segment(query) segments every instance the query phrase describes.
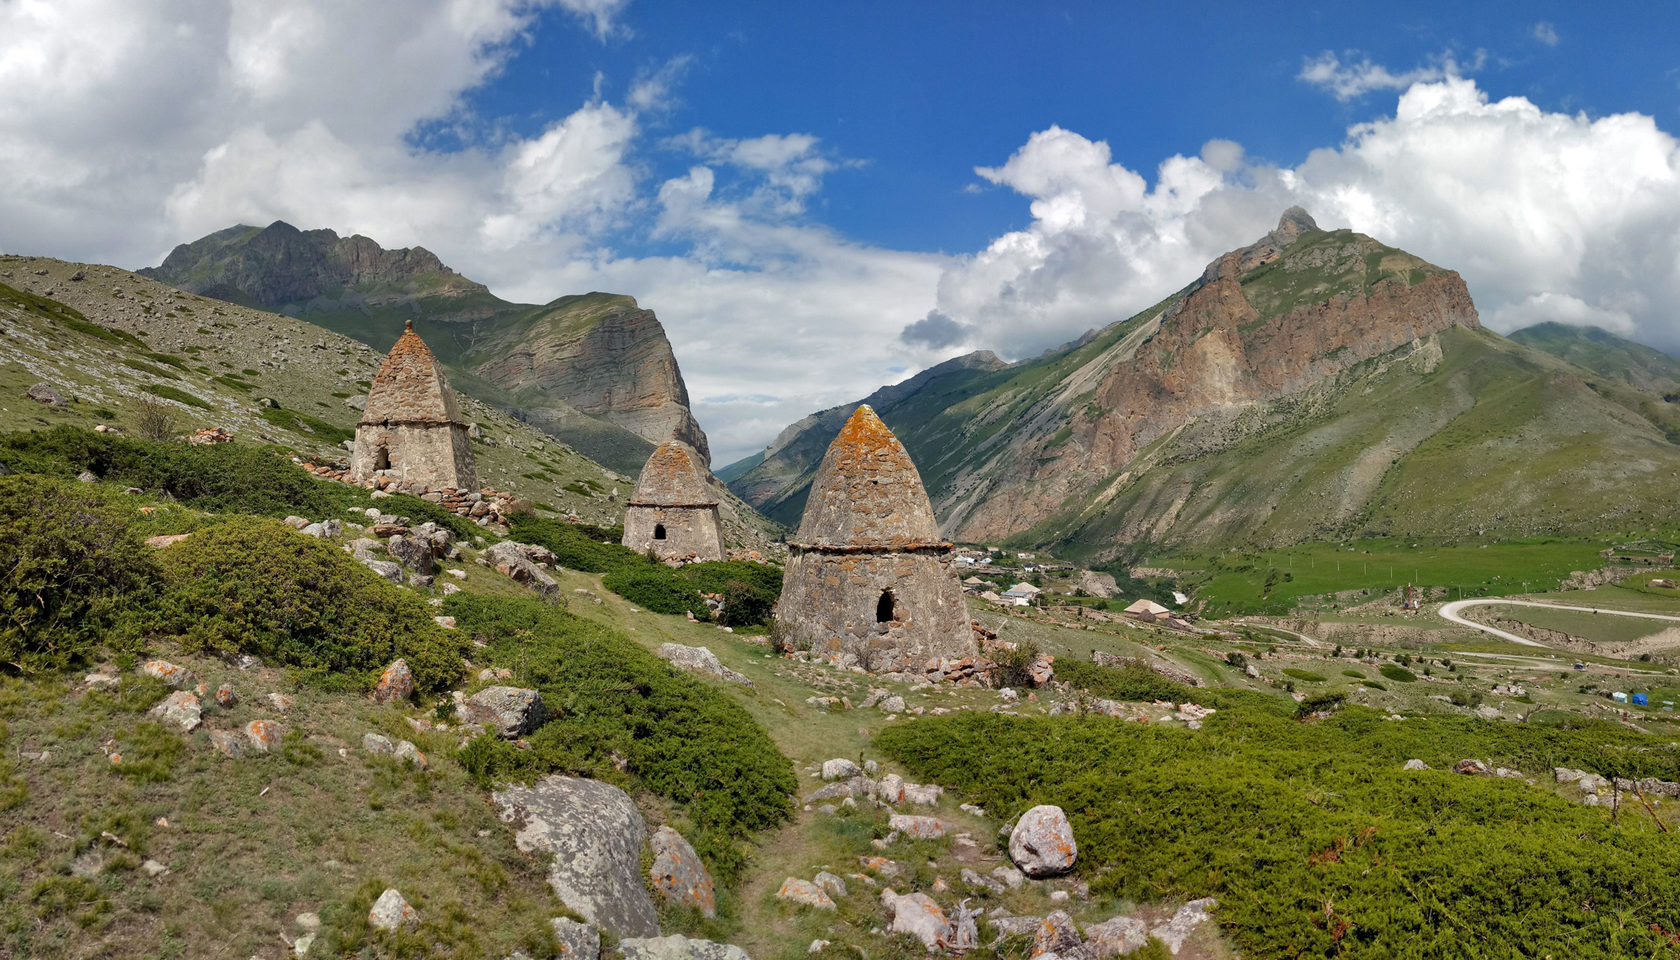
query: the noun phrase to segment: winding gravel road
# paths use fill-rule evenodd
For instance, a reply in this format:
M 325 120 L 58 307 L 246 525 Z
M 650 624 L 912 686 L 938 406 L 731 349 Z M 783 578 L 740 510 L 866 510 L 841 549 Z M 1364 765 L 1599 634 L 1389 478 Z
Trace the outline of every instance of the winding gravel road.
M 1680 616 L 1664 615 L 1504 598 L 1477 598 L 1451 602 L 1443 605 L 1437 611 L 1442 618 L 1459 625 L 1465 626 L 1520 645 L 1545 648 L 1546 645 L 1491 626 L 1473 621 L 1459 615 L 1459 611 L 1469 607 L 1487 605 L 1521 606 L 1631 617 L 1680 623 Z

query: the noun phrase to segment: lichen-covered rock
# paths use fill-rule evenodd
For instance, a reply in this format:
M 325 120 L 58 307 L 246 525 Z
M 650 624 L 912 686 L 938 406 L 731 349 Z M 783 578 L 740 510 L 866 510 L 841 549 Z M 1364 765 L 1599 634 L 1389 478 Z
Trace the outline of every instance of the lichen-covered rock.
M 557 945 L 556 960 L 599 960 L 601 949 L 601 940 L 599 931 L 593 926 L 570 919 L 561 917 L 551 920 L 551 926 Z
M 1081 941 L 1078 929 L 1070 915 L 1063 911 L 1058 910 L 1051 913 L 1042 920 L 1035 931 L 1035 937 L 1031 957 L 1038 957 L 1045 954 L 1064 956 L 1080 945 Z
M 821 778 L 828 781 L 841 780 L 847 780 L 863 775 L 863 771 L 851 760 L 843 758 L 836 758 L 823 762 L 821 769 Z
M 529 554 L 531 546 L 511 541 L 503 541 L 487 549 L 483 556 L 497 571 L 545 596 L 556 596 L 559 591 L 558 582 L 533 562 Z
M 397 562 L 419 574 L 431 574 L 435 568 L 434 554 L 430 542 L 417 537 L 395 535 L 386 540 L 386 549 Z
M 65 402 L 62 396 L 49 384 L 45 382 L 39 382 L 32 385 L 25 391 L 25 395 L 31 400 L 51 406 L 64 406 Z
M 928 950 L 933 951 L 945 945 L 950 934 L 950 922 L 939 905 L 924 893 L 913 893 L 895 897 L 887 904 L 892 916 L 889 932 L 909 934 L 918 938 Z
M 406 700 L 413 695 L 414 689 L 412 673 L 405 660 L 397 659 L 384 669 L 372 693 L 374 701 L 380 703 L 389 703 Z
M 658 935 L 657 912 L 640 875 L 641 851 L 647 835 L 644 823 L 632 799 L 619 788 L 593 780 L 547 775 L 530 788 L 514 786 L 492 795 L 499 818 L 514 827 L 518 849 L 552 855 L 547 881 L 564 905 L 594 924 L 623 937 L 654 937 Z
M 737 946 L 684 937 L 679 934 L 664 937 L 628 938 L 619 941 L 619 954 L 626 960 L 751 960 L 745 950 Z
M 215 693 L 215 702 L 221 709 L 229 709 L 238 704 L 238 696 L 233 685 L 224 683 L 218 687 Z
M 394 752 L 394 745 L 390 739 L 377 733 L 365 733 L 362 742 L 362 747 L 365 752 L 373 754 L 391 756 Z
M 428 769 L 430 760 L 413 743 L 407 740 L 400 740 L 393 751 L 393 756 L 397 761 L 411 763 L 421 769 Z
M 395 888 L 387 888 L 375 902 L 369 912 L 369 924 L 375 928 L 386 931 L 412 931 L 418 927 L 420 920 L 418 913 Z
M 194 680 L 192 673 L 185 668 L 161 659 L 145 662 L 141 668 L 141 672 L 146 675 L 160 680 L 172 687 L 180 688 L 192 684 Z
M 1170 920 L 1151 929 L 1149 935 L 1165 943 L 1175 956 L 1198 927 L 1209 919 L 1209 911 L 1217 906 L 1217 900 L 1211 897 L 1191 901 L 1179 908 Z
M 650 868 L 650 879 L 655 890 L 665 901 L 698 910 L 705 917 L 712 918 L 716 916 L 716 903 L 714 883 L 700 858 L 682 835 L 668 826 L 662 826 L 652 835 L 651 842 L 654 858 Z
M 252 747 L 261 752 L 267 752 L 281 745 L 282 737 L 282 729 L 276 722 L 265 720 L 255 720 L 245 725 L 244 730 L 247 739 Z
M 1041 805 L 1028 810 L 1019 820 L 1011 833 L 1009 844 L 1010 855 L 1015 865 L 1030 877 L 1043 877 L 1064 873 L 1071 869 L 1077 858 L 1077 848 L 1071 826 L 1061 808 L 1053 805 Z
M 789 876 L 783 883 L 776 894 L 777 899 L 805 906 L 821 909 L 832 910 L 836 909 L 836 905 L 824 890 L 813 882 Z
M 682 669 L 710 674 L 750 688 L 754 685 L 744 675 L 723 666 L 713 652 L 707 647 L 693 647 L 672 643 L 663 643 L 656 652 L 659 657 Z
M 403 579 L 402 568 L 396 563 L 385 560 L 369 559 L 361 561 L 365 566 L 384 579 L 394 584 L 402 585 Z
M 1144 921 L 1128 916 L 1117 916 L 1107 921 L 1087 927 L 1085 931 L 1085 943 L 1095 955 L 1095 960 L 1105 960 L 1140 949 L 1147 943 L 1148 933 Z
M 881 699 L 877 705 L 879 710 L 884 713 L 895 714 L 903 714 L 906 710 L 906 703 L 903 697 L 898 695 L 894 695 Z
M 887 804 L 896 805 L 903 802 L 905 798 L 905 784 L 902 778 L 896 774 L 887 774 L 878 781 L 875 794 L 878 799 Z
M 238 759 L 245 755 L 245 740 L 237 733 L 232 731 L 212 730 L 209 734 L 209 740 L 214 750 L 231 759 Z
M 189 733 L 201 724 L 201 702 L 195 694 L 185 691 L 176 691 L 152 708 L 149 714 L 176 726 L 183 732 Z
M 833 897 L 845 897 L 848 891 L 845 881 L 835 874 L 824 871 L 818 873 L 813 879 L 813 883 Z
M 944 822 L 935 817 L 894 814 L 889 818 L 889 828 L 913 839 L 936 839 L 944 836 L 947 828 Z
M 547 718 L 547 712 L 538 690 L 505 686 L 492 686 L 483 689 L 461 702 L 458 711 L 463 721 L 493 728 L 503 739 L 515 739 L 536 731 Z

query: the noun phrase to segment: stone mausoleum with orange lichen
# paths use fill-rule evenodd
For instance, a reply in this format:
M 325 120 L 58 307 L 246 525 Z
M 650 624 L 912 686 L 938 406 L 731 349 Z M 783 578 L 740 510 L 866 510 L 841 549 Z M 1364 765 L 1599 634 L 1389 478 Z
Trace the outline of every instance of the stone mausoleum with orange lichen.
M 356 429 L 350 471 L 352 480 L 364 481 L 383 476 L 436 489 L 477 490 L 477 478 L 467 425 L 463 422 L 452 391 L 435 357 L 409 323 L 381 366 L 368 393 L 362 417 Z
M 724 559 L 718 498 L 707 485 L 699 454 L 687 444 L 675 439 L 660 443 L 644 467 L 627 508 L 624 524 L 623 545 L 639 552 L 651 550 L 662 559 L 693 559 L 701 561 L 714 561 Z
M 940 536 L 927 493 L 909 453 L 868 405 L 860 406 L 830 445 L 817 472 L 796 538 L 789 542 L 790 555 L 776 617 L 782 643 L 825 657 L 856 658 L 855 663 L 874 672 L 920 668 L 930 659 L 974 656 L 975 641 L 960 585 L 951 567 L 953 546 Z

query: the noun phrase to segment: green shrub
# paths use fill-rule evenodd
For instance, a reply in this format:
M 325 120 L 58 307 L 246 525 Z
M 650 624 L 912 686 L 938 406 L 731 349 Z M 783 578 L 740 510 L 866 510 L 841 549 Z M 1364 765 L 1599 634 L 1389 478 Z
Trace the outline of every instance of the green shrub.
M 770 622 L 777 597 L 755 585 L 740 581 L 731 581 L 725 586 L 723 607 L 718 618 L 720 624 L 734 628 L 766 624 Z
M 736 582 L 748 584 L 773 597 L 780 597 L 783 584 L 783 572 L 780 567 L 746 561 L 688 563 L 677 571 L 679 577 L 692 585 L 697 590 L 704 593 L 726 593 L 729 585 Z
M 1384 665 L 1378 670 L 1383 677 L 1396 682 L 1409 683 L 1417 681 L 1416 675 L 1403 667 L 1394 665 Z
M 140 387 L 145 391 L 162 398 L 175 401 L 191 407 L 206 409 L 211 409 L 211 405 L 206 401 L 183 390 L 166 385 L 154 384 L 147 384 Z
M 1019 718 L 971 713 L 894 724 L 878 734 L 874 743 L 918 780 L 943 784 L 1005 820 L 1040 802 L 1060 805 L 1068 814 L 1081 851 L 1075 870 L 1096 895 L 1150 902 L 1183 897 L 1218 896 L 1218 922 L 1239 953 L 1255 957 L 1646 957 L 1673 951 L 1667 931 L 1680 930 L 1680 843 L 1626 808 L 1619 818 L 1518 781 L 1402 772 L 1403 761 L 1416 756 L 1440 771 L 1468 755 L 1529 772 L 1570 765 L 1610 776 L 1680 778 L 1680 753 L 1662 740 L 1577 716 L 1574 729 L 1483 721 L 1463 716 L 1413 717 L 1401 725 L 1356 705 L 1312 725 L 1242 706 L 1220 709 L 1198 732 L 1096 717 Z
M 672 614 L 693 613 L 697 619 L 709 619 L 709 609 L 696 590 L 678 577 L 675 572 L 662 564 L 644 562 L 638 564 L 621 566 L 602 577 L 603 586 L 644 609 L 657 613 Z
M 993 658 L 997 665 L 997 683 L 1002 686 L 1013 687 L 1030 687 L 1032 683 L 1031 668 L 1041 655 L 1041 651 L 1037 643 L 1029 639 L 1025 639 L 1016 643 L 1013 648 L 1000 649 Z
M 434 624 L 429 607 L 416 595 L 389 584 L 331 543 L 304 535 L 273 521 L 241 518 L 196 532 L 188 539 L 158 553 L 167 588 L 132 620 L 131 629 L 180 636 L 190 649 L 246 653 L 299 668 L 310 678 L 331 687 L 358 689 L 371 687 L 380 669 L 398 656 L 408 661 L 418 690 L 434 691 L 460 678 L 468 639 Z
M 1350 669 L 1342 671 L 1342 675 L 1348 677 L 1356 679 L 1364 679 L 1365 674 L 1360 671 Z
M 584 774 L 632 786 L 614 764 L 615 756 L 642 787 L 681 803 L 699 831 L 689 838 L 724 882 L 732 882 L 744 864 L 740 841 L 791 816 L 788 795 L 799 789 L 790 762 L 780 755 L 767 733 L 728 695 L 682 673 L 622 635 L 535 598 L 496 598 L 463 592 L 446 600 L 444 612 L 456 617 L 460 633 L 488 643 L 476 659 L 516 670 L 517 682 L 540 689 L 551 719 L 529 739 L 528 751 L 489 735 L 473 740 L 460 754 L 461 763 L 483 787 L 509 778 L 526 782 L 550 772 Z
M 278 428 L 317 438 L 322 441 L 336 445 L 354 438 L 355 430 L 338 426 L 314 416 L 278 407 L 260 407 L 258 411 L 263 420 Z
M 98 494 L 81 485 L 38 476 L 0 476 L 0 662 L 24 670 L 62 668 L 76 661 L 100 640 L 115 610 L 124 600 L 147 591 L 154 575 L 150 552 L 130 528 L 128 512 L 105 503 Z
M 1285 668 L 1281 671 L 1284 675 L 1307 682 L 1324 682 L 1327 678 L 1321 675 L 1306 670 L 1295 668 Z
M 1158 674 L 1143 661 L 1131 661 L 1120 667 L 1099 666 L 1090 662 L 1068 659 L 1055 663 L 1055 677 L 1101 698 L 1123 701 L 1148 702 L 1159 700 L 1175 702 L 1199 702 L 1198 691 Z
M 555 554 L 559 565 L 565 568 L 594 573 L 606 573 L 626 565 L 647 563 L 645 557 L 621 545 L 622 529 L 615 531 L 586 524 L 575 524 L 560 520 L 541 518 L 530 515 L 516 515 L 510 525 L 510 536 L 517 540 L 543 546 Z
M 1386 692 L 1387 687 L 1380 682 L 1368 680 L 1362 680 L 1361 685 L 1368 688 Z

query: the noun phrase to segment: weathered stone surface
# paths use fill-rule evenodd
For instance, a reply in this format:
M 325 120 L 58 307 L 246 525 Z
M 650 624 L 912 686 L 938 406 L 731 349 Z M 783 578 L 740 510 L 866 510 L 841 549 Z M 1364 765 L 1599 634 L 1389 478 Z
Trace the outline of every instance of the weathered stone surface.
M 900 714 L 905 712 L 907 706 L 905 701 L 902 696 L 894 695 L 880 700 L 877 705 L 881 712 L 892 714 Z
M 1082 943 L 1077 927 L 1069 914 L 1063 911 L 1057 910 L 1046 916 L 1036 929 L 1034 943 L 1031 956 L 1036 957 L 1047 954 L 1065 955 Z
M 887 905 L 892 917 L 889 930 L 893 933 L 905 933 L 917 937 L 929 951 L 938 949 L 945 945 L 950 933 L 950 922 L 939 905 L 925 894 L 919 892 L 895 897 Z
M 435 568 L 435 558 L 430 542 L 416 537 L 396 535 L 385 541 L 386 549 L 395 560 L 404 566 L 420 574 L 431 574 Z
M 832 910 L 836 909 L 836 905 L 824 890 L 813 882 L 789 876 L 782 884 L 776 895 L 778 899 L 813 908 Z
M 889 819 L 889 828 L 913 839 L 936 839 L 944 836 L 947 831 L 946 823 L 935 817 L 892 814 Z
M 295 705 L 295 700 L 291 697 L 287 695 L 275 692 L 267 695 L 266 700 L 271 707 L 278 712 L 283 713 L 287 712 Z
M 244 755 L 246 750 L 245 739 L 238 733 L 232 731 L 212 730 L 209 734 L 209 739 L 213 749 L 231 759 L 238 759 Z
M 492 795 L 500 820 L 515 827 L 515 843 L 522 851 L 552 854 L 548 877 L 551 888 L 567 907 L 595 924 L 626 938 L 657 936 L 657 911 L 640 877 L 641 851 L 646 835 L 645 825 L 631 798 L 616 787 L 586 779 L 548 775 L 531 788 L 513 787 Z
M 175 691 L 151 709 L 150 714 L 176 726 L 184 732 L 190 732 L 198 727 L 201 721 L 201 702 L 195 694 L 185 691 Z
M 896 774 L 887 774 L 878 781 L 875 790 L 875 797 L 885 803 L 896 805 L 903 802 L 905 786 L 903 778 Z
M 821 770 L 822 779 L 830 781 L 837 780 L 848 780 L 863 775 L 862 769 L 853 761 L 843 758 L 836 758 L 825 761 L 822 765 Z
M 718 495 L 706 484 L 709 474 L 699 453 L 678 439 L 661 442 L 645 465 L 626 509 L 622 545 L 641 553 L 651 550 L 662 559 L 713 561 L 724 559 Z
M 372 697 L 377 703 L 389 703 L 407 700 L 414 692 L 412 673 L 405 660 L 399 658 L 386 667 L 373 690 Z
M 914 805 L 929 806 L 936 806 L 944 789 L 936 785 L 905 784 L 903 790 L 904 801 Z
M 66 403 L 63 397 L 50 385 L 44 382 L 38 382 L 29 387 L 24 393 L 28 398 L 37 402 L 53 406 L 62 406 Z
M 824 871 L 818 873 L 813 879 L 813 883 L 832 897 L 845 897 L 848 891 L 845 881 L 835 874 Z
M 814 803 L 829 800 L 864 797 L 868 796 L 876 789 L 876 785 L 866 777 L 858 776 L 853 779 L 826 784 L 804 797 L 804 803 Z
M 680 935 L 671 935 L 666 937 L 628 938 L 620 941 L 619 953 L 626 960 L 751 960 L 745 950 L 737 946 L 684 937 Z
M 1217 900 L 1211 897 L 1191 901 L 1178 909 L 1170 920 L 1150 930 L 1150 936 L 1162 941 L 1175 956 L 1188 939 L 1200 925 L 1209 919 L 1209 911 L 1217 906 Z
M 460 703 L 459 714 L 465 722 L 479 724 L 494 729 L 503 739 L 515 739 L 533 732 L 547 719 L 547 712 L 538 690 L 503 686 L 491 686 L 483 689 Z
M 663 825 L 653 833 L 650 843 L 655 856 L 649 872 L 654 890 L 666 901 L 695 909 L 708 918 L 716 917 L 716 903 L 714 883 L 703 863 L 688 842 L 675 829 Z
M 152 660 L 143 664 L 141 668 L 142 673 L 160 680 L 172 687 L 183 687 L 192 684 L 194 680 L 192 673 L 187 669 L 164 660 Z
M 1096 960 L 1104 960 L 1140 949 L 1146 944 L 1148 937 L 1147 928 L 1143 921 L 1129 916 L 1117 916 L 1106 921 L 1085 928 L 1086 945 L 1093 951 Z
M 221 709 L 229 709 L 236 705 L 239 699 L 234 687 L 230 684 L 223 683 L 217 689 L 215 695 L 215 702 Z
M 1413 758 L 1406 761 L 1403 765 L 1403 770 L 1410 771 L 1424 771 L 1430 769 L 1426 763 L 1420 759 Z
M 409 325 L 388 354 L 370 388 L 356 431 L 349 475 L 358 482 L 386 476 L 435 489 L 476 490 L 476 469 L 467 430 L 445 376 L 431 351 Z
M 392 753 L 396 761 L 412 763 L 422 769 L 429 768 L 429 761 L 423 752 L 419 750 L 417 746 L 408 740 L 400 740 Z
M 393 755 L 395 747 L 390 739 L 380 734 L 371 732 L 363 735 L 362 747 L 365 752 L 380 755 Z
M 369 913 L 369 922 L 374 928 L 387 931 L 411 931 L 419 927 L 420 919 L 418 913 L 395 888 L 387 888 L 375 902 Z
M 497 571 L 545 596 L 556 596 L 559 591 L 558 583 L 545 571 L 538 567 L 529 554 L 530 546 L 512 541 L 505 541 L 488 548 L 483 555 Z
M 1077 848 L 1071 826 L 1061 808 L 1053 805 L 1039 805 L 1024 813 L 1011 832 L 1009 847 L 1010 856 L 1016 866 L 1029 876 L 1042 877 L 1064 873 L 1071 869 L 1077 857 Z
M 711 674 L 720 678 L 749 687 L 754 686 L 745 676 L 722 665 L 713 652 L 708 647 L 693 647 L 672 643 L 663 643 L 656 652 L 658 656 L 683 669 Z
M 601 949 L 601 940 L 599 931 L 593 926 L 560 916 L 551 920 L 551 926 L 557 945 L 556 960 L 599 960 Z
M 392 583 L 400 585 L 403 581 L 402 567 L 393 561 L 370 559 L 361 561 L 362 563 L 380 577 Z
M 268 752 L 281 744 L 282 738 L 282 731 L 279 725 L 273 721 L 263 720 L 254 720 L 244 726 L 244 733 L 252 748 L 262 752 Z
M 1466 759 L 1458 762 L 1454 765 L 1454 772 L 1465 775 L 1491 776 L 1493 771 L 1488 764 L 1480 760 L 1472 759 Z
M 976 653 L 969 618 L 958 581 L 950 568 L 951 546 L 941 536 L 920 477 L 905 448 L 867 405 L 858 407 L 831 444 L 815 476 L 797 537 L 789 544 L 791 552 L 776 617 L 787 643 L 825 657 L 851 655 L 865 668 L 876 671 L 905 669 L 933 658 L 961 659 Z

